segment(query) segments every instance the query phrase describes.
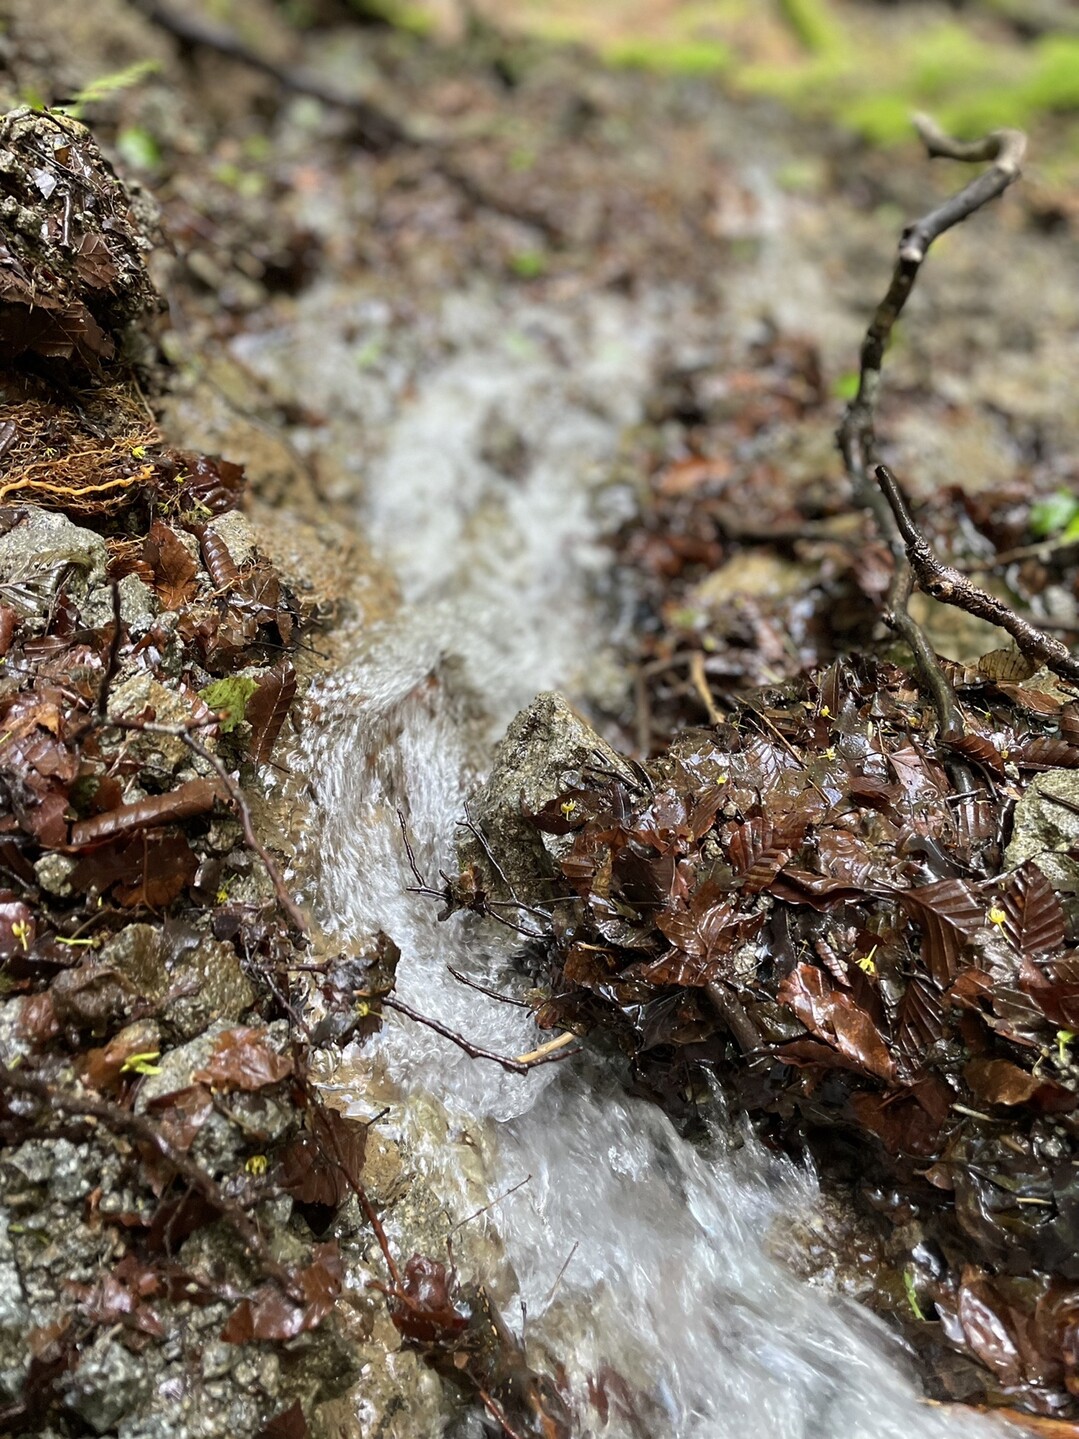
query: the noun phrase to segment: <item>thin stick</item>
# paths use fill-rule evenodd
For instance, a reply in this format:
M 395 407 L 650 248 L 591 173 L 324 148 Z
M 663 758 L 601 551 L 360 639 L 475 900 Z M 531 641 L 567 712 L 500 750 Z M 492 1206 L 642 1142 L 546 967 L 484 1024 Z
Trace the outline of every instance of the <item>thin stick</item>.
M 314 98 L 327 106 L 345 111 L 354 118 L 366 146 L 374 151 L 406 150 L 430 152 L 439 173 L 470 203 L 538 228 L 553 244 L 563 240 L 562 228 L 546 215 L 525 204 L 516 204 L 489 192 L 484 184 L 459 168 L 446 142 L 419 138 L 385 110 L 351 92 L 342 91 L 308 69 L 280 64 L 244 42 L 235 32 L 212 21 L 191 14 L 188 8 L 153 0 L 133 0 L 149 20 L 189 47 L 206 49 L 268 76 L 284 90 Z
M 479 1217 L 488 1212 L 505 1199 L 520 1189 L 532 1179 L 533 1174 L 529 1173 L 508 1189 L 504 1191 L 487 1204 L 454 1225 L 447 1236 L 448 1241 L 459 1230 Z
M 577 1037 L 571 1032 L 566 1032 L 554 1039 L 549 1041 L 532 1051 L 517 1057 L 517 1063 L 525 1065 L 533 1065 L 542 1059 L 555 1053 L 574 1041 Z
M 945 674 L 927 637 L 907 608 L 915 577 L 906 563 L 897 566 L 883 619 L 906 643 L 910 649 L 923 687 L 928 692 L 936 710 L 939 738 L 956 738 L 962 735 L 964 727 L 954 688 Z
M 453 1043 L 471 1058 L 486 1060 L 497 1064 L 509 1073 L 523 1074 L 540 1065 L 571 1057 L 581 1051 L 560 1049 L 558 1053 L 535 1051 L 538 1057 L 526 1056 L 519 1058 L 508 1057 L 474 1044 L 463 1036 L 434 1019 L 419 1012 L 394 996 L 385 995 L 380 998 L 383 1005 L 430 1029 Z
M 717 726 L 723 723 L 723 717 L 716 705 L 706 678 L 703 653 L 699 651 L 692 651 L 689 660 L 689 671 L 692 684 L 703 704 L 711 724 Z
M 934 240 L 1003 193 L 1020 175 L 1027 142 L 1022 131 L 1002 129 L 974 142 L 960 142 L 946 135 L 927 116 L 916 116 L 914 122 L 930 158 L 943 157 L 968 162 L 991 161 L 990 168 L 938 207 L 907 226 L 901 236 L 891 282 L 870 323 L 860 350 L 858 390 L 845 412 L 836 437 L 849 475 L 859 500 L 873 511 L 881 533 L 893 551 L 897 570 L 884 619 L 910 646 L 920 680 L 936 708 L 940 736 L 962 734 L 962 718 L 952 687 L 923 631 L 906 609 L 912 586 L 902 571 L 902 541 L 886 497 L 872 484 L 872 472 L 877 463 L 875 419 L 880 390 L 884 355 L 896 323 L 912 291 L 921 266 Z
M 557 1290 L 571 1262 L 579 1247 L 580 1242 L 578 1239 L 574 1243 L 566 1259 L 563 1263 L 550 1289 L 545 1297 L 544 1302 L 546 1304 L 550 1302 Z
M 888 503 L 905 546 L 907 558 L 916 583 L 926 594 L 1004 629 L 1015 641 L 1022 654 L 1046 667 L 1065 680 L 1079 684 L 1079 663 L 1061 642 L 1037 628 L 995 596 L 977 587 L 961 572 L 941 562 L 914 521 L 894 475 L 884 465 L 878 465 L 875 472 L 882 494 Z
M 122 614 L 118 581 L 113 580 L 111 586 L 113 628 L 106 659 L 105 669 L 97 700 L 97 713 L 99 718 L 104 718 L 107 714 L 108 699 L 112 683 L 118 668 L 122 634 Z
M 959 142 L 946 135 L 926 116 L 916 116 L 914 123 L 930 157 L 944 157 L 968 162 L 993 161 L 989 169 L 938 207 L 907 226 L 902 234 L 891 282 L 872 319 L 861 348 L 858 391 L 846 411 L 837 436 L 849 474 L 860 484 L 862 502 L 870 505 L 883 522 L 883 533 L 889 535 L 889 525 L 870 482 L 870 471 L 876 463 L 875 413 L 880 389 L 883 358 L 895 324 L 910 295 L 921 266 L 934 240 L 1003 193 L 1020 175 L 1027 142 L 1024 134 L 1017 130 L 998 130 L 976 142 Z
M 451 965 L 447 964 L 447 970 L 457 981 L 500 1002 L 531 1010 L 532 1006 L 525 1001 L 516 999 L 482 985 L 466 976 Z

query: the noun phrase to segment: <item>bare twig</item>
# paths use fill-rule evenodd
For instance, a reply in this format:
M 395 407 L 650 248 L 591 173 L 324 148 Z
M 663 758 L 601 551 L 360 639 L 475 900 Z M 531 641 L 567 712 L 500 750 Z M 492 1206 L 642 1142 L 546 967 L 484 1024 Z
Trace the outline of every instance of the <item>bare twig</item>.
M 373 151 L 405 150 L 430 152 L 436 169 L 470 204 L 499 213 L 537 229 L 554 244 L 564 239 L 561 227 L 545 214 L 524 203 L 515 203 L 492 192 L 480 181 L 462 169 L 451 155 L 447 142 L 420 138 L 383 108 L 349 91 L 342 90 L 308 69 L 278 63 L 242 40 L 232 29 L 191 13 L 187 7 L 155 0 L 131 0 L 151 21 L 189 47 L 209 50 L 246 67 L 266 75 L 285 90 L 313 98 L 330 107 L 344 111 L 353 117 L 364 143 Z
M 1021 653 L 1068 681 L 1079 684 L 1079 662 L 1061 642 L 1037 628 L 996 597 L 974 585 L 964 574 L 940 561 L 915 523 L 893 474 L 884 465 L 878 465 L 875 472 L 882 493 L 888 503 L 905 546 L 907 558 L 916 583 L 926 594 L 1004 629 L 1015 641 Z
M 190 7 L 163 3 L 158 0 L 133 0 L 134 5 L 154 24 L 165 30 L 186 46 L 209 50 L 268 76 L 284 89 L 314 98 L 333 107 L 344 109 L 353 115 L 364 142 L 374 150 L 386 150 L 406 141 L 406 134 L 400 123 L 376 106 L 352 94 L 339 90 L 320 77 L 300 68 L 279 64 L 247 44 L 231 29 L 191 12 Z
M 469 978 L 451 965 L 447 965 L 448 972 L 460 983 L 500 1002 L 527 1009 L 533 1008 L 525 1001 L 513 998 L 481 984 Z
M 109 695 L 112 683 L 118 668 L 122 637 L 122 616 L 120 595 L 118 582 L 113 579 L 111 587 L 113 629 L 110 639 L 105 668 L 97 700 L 97 712 L 100 719 L 106 716 Z
M 462 1228 L 488 1212 L 520 1189 L 533 1178 L 530 1172 L 510 1187 L 498 1195 L 488 1203 L 465 1218 L 459 1221 L 451 1228 L 447 1237 L 448 1242 Z
M 905 572 L 903 540 L 885 497 L 872 482 L 877 460 L 875 422 L 884 355 L 896 322 L 911 293 L 922 264 L 934 240 L 1003 193 L 1019 177 L 1027 141 L 1022 131 L 1002 129 L 974 142 L 957 141 L 943 133 L 927 116 L 917 116 L 914 123 L 930 157 L 943 157 L 968 162 L 990 161 L 990 167 L 947 201 L 903 229 L 890 285 L 874 314 L 861 347 L 858 390 L 844 414 L 837 436 L 846 469 L 860 502 L 871 509 L 896 561 L 896 571 L 885 615 L 886 622 L 909 644 L 918 674 L 936 709 L 940 736 L 962 733 L 962 720 L 953 689 L 928 639 L 906 608 L 913 584 Z
M 717 726 L 723 723 L 723 716 L 717 707 L 706 677 L 703 654 L 699 651 L 693 651 L 690 656 L 689 669 L 691 682 L 706 711 L 710 724 Z
M 871 471 L 876 462 L 875 414 L 880 389 L 883 358 L 895 324 L 906 303 L 930 246 L 939 236 L 1003 193 L 1019 177 L 1027 142 L 1024 134 L 1016 130 L 999 130 L 976 142 L 959 142 L 943 134 L 927 116 L 917 116 L 914 122 L 930 157 L 944 157 L 968 162 L 993 161 L 989 169 L 938 207 L 907 226 L 902 234 L 891 282 L 872 319 L 861 348 L 858 389 L 844 415 L 837 437 L 848 472 L 860 488 L 862 502 L 874 508 L 886 537 L 891 535 L 890 525 L 872 485 Z
M 463 1036 L 434 1019 L 417 1011 L 407 1004 L 394 996 L 384 995 L 380 1001 L 383 1005 L 428 1028 L 453 1043 L 471 1058 L 486 1060 L 497 1064 L 509 1073 L 524 1074 L 541 1065 L 571 1057 L 581 1051 L 561 1048 L 574 1036 L 560 1038 L 557 1045 L 545 1045 L 528 1055 L 517 1058 L 506 1056 L 474 1044 Z

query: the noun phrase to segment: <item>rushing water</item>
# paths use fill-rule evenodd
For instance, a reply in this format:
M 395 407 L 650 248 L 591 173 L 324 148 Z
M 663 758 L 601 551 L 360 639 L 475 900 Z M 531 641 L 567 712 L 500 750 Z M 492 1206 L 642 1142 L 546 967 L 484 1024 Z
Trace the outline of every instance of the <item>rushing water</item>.
M 466 915 L 439 924 L 431 902 L 413 893 L 397 812 L 405 814 L 421 870 L 453 869 L 455 826 L 505 724 L 542 688 L 561 687 L 572 699 L 601 683 L 612 620 L 594 595 L 606 561 L 600 538 L 619 508 L 603 484 L 625 426 L 638 419 L 679 297 L 639 301 L 607 296 L 545 310 L 479 295 L 449 299 L 441 320 L 451 340 L 437 362 L 422 366 L 368 469 L 358 520 L 400 578 L 405 603 L 394 622 L 353 636 L 353 659 L 320 687 L 298 762 L 312 778 L 320 820 L 310 839 L 321 869 L 316 902 L 322 924 L 345 937 L 386 931 L 400 947 L 399 996 L 490 1048 L 513 1055 L 538 1042 L 527 1010 L 494 1001 L 452 978 L 448 965 L 512 993 L 513 935 Z M 682 1140 L 658 1108 L 627 1096 L 602 1061 L 585 1054 L 519 1078 L 469 1058 L 424 1029 L 393 1016 L 360 1060 L 365 1079 L 348 1098 L 356 1112 L 371 1112 L 371 1076 L 392 1096 L 387 1125 L 458 1221 L 489 1200 L 500 1200 L 476 1222 L 491 1237 L 486 1282 L 516 1329 L 526 1309 L 529 1352 L 563 1362 L 578 1401 L 580 1433 L 728 1439 L 981 1434 L 982 1421 L 947 1416 L 919 1402 L 898 1343 L 853 1305 L 792 1278 L 767 1253 L 767 1232 L 814 1213 L 818 1198 L 811 1173 L 765 1152 L 736 1122 L 704 1148 Z M 361 428 L 372 401 L 370 384 L 329 339 L 337 296 L 315 291 L 292 329 L 246 341 L 246 362 L 286 382 L 290 366 L 311 385 L 337 386 L 338 420 Z M 483 457 L 492 415 L 518 429 L 525 460 L 509 479 Z M 634 1429 L 615 1393 L 606 1421 L 586 1400 L 589 1376 L 619 1374 L 641 1419 Z

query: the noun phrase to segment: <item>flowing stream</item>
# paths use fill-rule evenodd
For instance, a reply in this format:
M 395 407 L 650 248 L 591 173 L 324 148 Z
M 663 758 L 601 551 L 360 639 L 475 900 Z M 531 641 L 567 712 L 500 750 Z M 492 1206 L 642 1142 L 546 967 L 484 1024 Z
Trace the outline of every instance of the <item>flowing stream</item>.
M 399 997 L 491 1049 L 516 1055 L 540 1041 L 527 1009 L 493 1000 L 451 977 L 450 965 L 509 995 L 522 989 L 511 965 L 516 936 L 466 914 L 440 924 L 432 901 L 414 893 L 397 812 L 405 815 L 421 871 L 454 870 L 455 828 L 507 722 L 542 689 L 559 688 L 572 699 L 600 693 L 614 671 L 603 533 L 628 511 L 626 492 L 607 482 L 625 429 L 637 421 L 673 329 L 693 335 L 689 297 L 589 295 L 542 306 L 482 289 L 442 301 L 439 353 L 405 371 L 395 363 L 390 313 L 364 300 L 350 309 L 331 287 L 310 292 L 288 326 L 241 340 L 243 361 L 281 386 L 296 380 L 334 394 L 334 422 L 361 434 L 374 409 L 390 421 L 367 465 L 357 521 L 398 574 L 404 602 L 392 622 L 350 636 L 351 659 L 319 687 L 295 764 L 312 777 L 318 821 L 308 837 L 320 873 L 314 901 L 321 922 L 344 940 L 384 930 L 400 946 Z M 389 1105 L 384 1125 L 458 1222 L 497 1200 L 458 1235 L 462 1273 L 485 1283 L 538 1362 L 564 1363 L 582 1434 L 713 1439 L 839 1439 L 1000 1433 L 975 1417 L 960 1419 L 920 1402 L 899 1342 L 850 1302 L 791 1277 L 769 1254 L 768 1238 L 793 1222 L 824 1223 L 812 1174 L 765 1152 L 735 1119 L 703 1147 L 681 1140 L 659 1108 L 627 1096 L 608 1066 L 586 1053 L 519 1078 L 468 1057 L 427 1030 L 394 1015 L 336 1079 L 358 1115 Z M 491 425 L 511 428 L 520 462 L 511 478 L 490 461 Z M 356 368 L 350 348 L 366 341 L 386 348 L 377 374 Z M 484 1255 L 481 1274 L 468 1273 L 468 1253 Z

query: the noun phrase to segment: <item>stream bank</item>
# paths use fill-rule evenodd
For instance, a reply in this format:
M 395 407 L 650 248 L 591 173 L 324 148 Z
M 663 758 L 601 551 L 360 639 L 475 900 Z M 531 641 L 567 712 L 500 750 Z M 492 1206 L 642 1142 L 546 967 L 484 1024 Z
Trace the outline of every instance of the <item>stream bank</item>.
M 739 463 L 771 462 L 838 506 L 829 391 L 847 373 L 877 283 L 861 277 L 887 260 L 892 226 L 865 197 L 918 205 L 925 172 L 840 153 L 822 199 L 776 183 L 793 141 L 784 115 L 729 103 L 708 87 L 604 74 L 562 51 L 527 52 L 511 92 L 497 76 L 507 50 L 494 37 L 461 60 L 379 32 L 316 31 L 305 48 L 346 74 L 392 75 L 397 101 L 476 129 L 471 162 L 508 190 L 503 209 L 474 209 L 423 156 L 362 156 L 341 117 L 205 55 L 188 60 L 125 10 L 75 52 L 49 56 L 76 88 L 104 69 L 153 53 L 167 77 L 108 98 L 101 130 L 117 139 L 158 112 L 159 154 L 153 179 L 179 257 L 154 262 L 172 307 L 158 344 L 173 367 L 162 419 L 174 440 L 243 461 L 258 495 L 266 553 L 277 563 L 305 543 L 294 583 L 339 604 L 334 632 L 312 640 L 327 655 L 289 759 L 300 781 L 267 822 L 300 851 L 290 882 L 312 901 L 325 933 L 317 958 L 354 954 L 381 929 L 402 949 L 397 994 L 507 1054 L 525 1053 L 537 1040 L 530 1017 L 452 980 L 446 962 L 484 984 L 512 985 L 517 938 L 464 917 L 442 926 L 411 885 L 397 811 L 401 809 L 424 877 L 453 867 L 455 821 L 490 765 L 494 741 L 538 690 L 557 685 L 623 743 L 635 720 L 625 654 L 641 621 L 639 589 L 614 568 L 607 538 L 635 515 L 658 463 L 686 457 L 686 427 L 712 413 Z M 482 1280 L 534 1357 L 603 1432 L 752 1432 L 766 1414 L 769 1433 L 894 1432 L 961 1422 L 921 1411 L 892 1340 L 840 1303 L 792 1283 L 756 1241 L 769 1226 L 813 1229 L 818 1196 L 810 1173 L 765 1151 L 735 1123 L 714 1133 L 711 1150 L 686 1144 L 655 1109 L 626 1097 L 614 1068 L 580 1059 L 520 1081 L 481 1067 L 398 1018 L 326 1078 L 341 1102 L 375 1126 L 367 1165 L 395 1247 L 444 1255 L 446 1234 L 530 1174 L 520 1190 L 453 1234 L 462 1275 Z M 921 304 L 939 317 L 933 329 L 914 323 L 895 370 L 894 459 L 914 476 L 1002 475 L 1037 450 L 1062 483 L 1075 419 L 1064 400 L 1075 363 L 1070 231 L 1043 236 L 1015 209 L 996 215 L 995 254 L 961 233 L 928 274 Z M 332 1423 L 390 1435 L 476 1429 L 480 1413 L 399 1348 L 380 1300 L 367 1294 L 375 1339 L 353 1393 L 333 1402 Z M 762 357 L 774 335 L 811 337 L 823 374 L 812 396 L 737 428 L 754 375 L 766 401 L 798 366 Z M 549 206 L 570 243 L 552 249 L 512 210 L 515 199 Z M 284 50 L 293 40 L 271 8 L 250 6 L 234 18 Z M 1060 322 L 1050 334 L 1029 320 L 1030 273 Z M 522 171 L 505 162 L 523 131 L 541 138 L 539 162 Z M 39 46 L 63 51 L 63 9 L 57 6 Z M 693 1286 L 655 1287 L 656 1264 Z M 601 1135 L 609 1169 L 599 1185 L 594 1157 Z

